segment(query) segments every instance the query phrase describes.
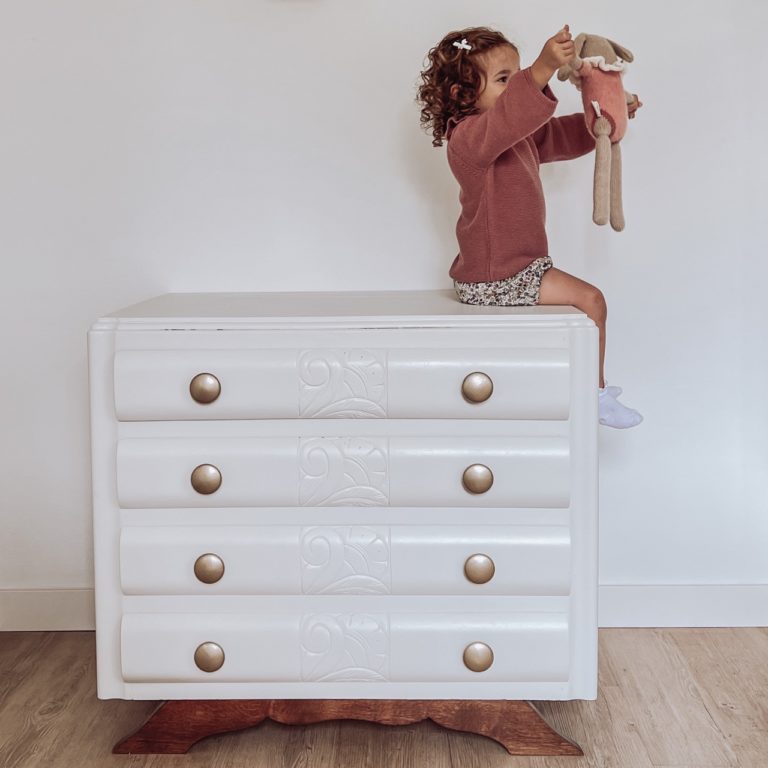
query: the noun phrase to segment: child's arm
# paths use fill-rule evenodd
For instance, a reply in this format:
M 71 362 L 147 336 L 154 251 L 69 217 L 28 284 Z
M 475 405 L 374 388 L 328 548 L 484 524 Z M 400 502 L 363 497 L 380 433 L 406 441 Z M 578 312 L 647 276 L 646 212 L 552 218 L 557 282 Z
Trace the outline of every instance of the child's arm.
M 519 71 L 510 77 L 505 88 L 491 108 L 480 114 L 463 120 L 456 125 L 449 141 L 449 149 L 470 165 L 481 169 L 490 165 L 502 153 L 537 130 L 552 117 L 558 102 L 548 85 L 542 90 L 533 80 L 530 67 Z
M 595 139 L 587 130 L 583 113 L 576 113 L 562 117 L 553 118 L 535 132 L 532 137 L 538 149 L 540 163 L 573 159 L 582 156 L 595 149 Z
M 531 66 L 517 72 L 508 79 L 506 87 L 496 99 L 492 107 L 484 112 L 461 121 L 457 124 L 449 141 L 449 151 L 454 152 L 467 164 L 479 169 L 487 168 L 499 155 L 537 130 L 552 117 L 558 100 L 549 87 L 548 82 L 558 68 L 572 59 L 576 53 L 567 24 L 557 34 L 547 40 L 540 54 Z

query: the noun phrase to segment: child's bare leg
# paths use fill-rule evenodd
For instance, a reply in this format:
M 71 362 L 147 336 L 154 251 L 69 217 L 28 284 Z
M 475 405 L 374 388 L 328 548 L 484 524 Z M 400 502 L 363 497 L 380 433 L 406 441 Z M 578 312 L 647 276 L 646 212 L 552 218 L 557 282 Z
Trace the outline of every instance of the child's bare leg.
M 607 306 L 602 292 L 595 286 L 552 266 L 542 276 L 540 291 L 539 304 L 556 305 L 567 305 L 574 306 L 587 314 L 595 323 L 599 330 L 599 386 L 604 388 L 605 327 L 607 315 Z

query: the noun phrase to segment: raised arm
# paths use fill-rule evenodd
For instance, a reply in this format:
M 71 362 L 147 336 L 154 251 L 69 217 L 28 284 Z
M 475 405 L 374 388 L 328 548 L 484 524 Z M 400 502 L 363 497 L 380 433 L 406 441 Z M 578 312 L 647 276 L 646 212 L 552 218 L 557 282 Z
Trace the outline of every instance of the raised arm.
M 469 116 L 456 125 L 449 142 L 449 147 L 465 162 L 477 168 L 486 168 L 502 153 L 537 130 L 551 118 L 558 102 L 548 85 L 542 91 L 533 80 L 530 66 L 511 76 L 504 90 L 490 109 L 478 115 Z
M 587 130 L 583 113 L 575 113 L 563 117 L 553 118 L 535 132 L 532 137 L 538 149 L 540 163 L 573 159 L 586 154 L 595 148 L 595 139 Z
M 496 98 L 492 106 L 479 114 L 471 115 L 454 125 L 449 140 L 449 150 L 466 164 L 476 168 L 483 169 L 493 163 L 499 155 L 544 126 L 552 117 L 558 102 L 548 84 L 557 68 L 573 58 L 575 48 L 566 24 L 557 34 L 547 40 L 540 54 L 531 66 L 518 71 L 510 76 L 504 89 Z

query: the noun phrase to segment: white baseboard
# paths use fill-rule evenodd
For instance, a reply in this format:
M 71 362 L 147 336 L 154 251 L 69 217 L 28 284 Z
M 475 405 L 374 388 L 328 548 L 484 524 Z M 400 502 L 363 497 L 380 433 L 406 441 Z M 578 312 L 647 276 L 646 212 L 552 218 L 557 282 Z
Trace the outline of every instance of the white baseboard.
M 0 631 L 80 630 L 95 630 L 94 589 L 64 589 L 0 590 Z
M 768 584 L 735 585 L 602 585 L 599 589 L 598 623 L 600 627 L 681 627 L 768 626 Z M 57 590 L 0 590 L 0 631 L 79 630 L 93 630 L 95 626 L 93 589 L 61 589 Z
M 598 627 L 715 627 L 768 626 L 768 584 L 754 584 L 698 585 L 673 584 L 669 585 L 600 585 L 598 599 Z

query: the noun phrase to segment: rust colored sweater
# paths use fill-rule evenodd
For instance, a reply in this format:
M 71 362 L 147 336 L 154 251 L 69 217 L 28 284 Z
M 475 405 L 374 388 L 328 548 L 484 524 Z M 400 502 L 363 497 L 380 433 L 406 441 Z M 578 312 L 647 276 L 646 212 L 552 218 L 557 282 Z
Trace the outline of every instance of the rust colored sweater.
M 558 101 L 548 85 L 542 90 L 535 85 L 528 67 L 512 75 L 491 109 L 481 114 L 467 116 L 456 122 L 454 118 L 449 118 L 446 134 L 449 165 L 460 186 L 461 213 L 456 228 L 459 251 L 449 270 L 449 276 L 460 282 L 482 282 L 498 280 L 514 275 L 538 258 L 549 254 L 545 227 L 545 204 L 539 173 L 539 163 L 577 158 L 594 149 L 596 140 L 587 131 L 583 112 L 554 119 L 553 114 Z

